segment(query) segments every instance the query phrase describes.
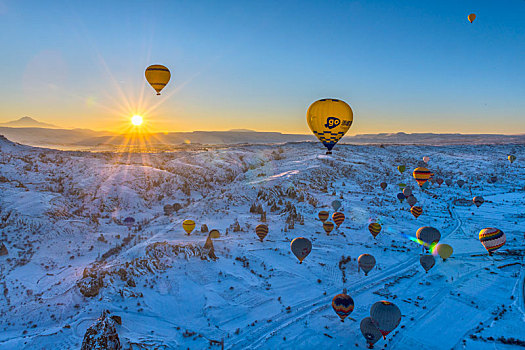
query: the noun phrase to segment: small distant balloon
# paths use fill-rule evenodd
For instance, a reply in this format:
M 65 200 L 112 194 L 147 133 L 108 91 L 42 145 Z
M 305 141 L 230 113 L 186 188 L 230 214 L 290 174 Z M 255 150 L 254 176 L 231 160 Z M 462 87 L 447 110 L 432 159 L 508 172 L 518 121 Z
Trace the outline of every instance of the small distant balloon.
M 437 178 L 436 180 L 436 184 L 437 182 L 439 187 L 440 186 L 443 184 L 444 180 L 441 178 Z
M 339 200 L 335 200 L 332 202 L 332 206 L 334 210 L 334 211 L 338 211 L 342 204 L 341 203 Z
M 292 252 L 297 258 L 302 265 L 303 260 L 309 255 L 312 249 L 312 244 L 310 240 L 306 238 L 302 237 L 299 237 L 292 240 L 291 244 L 291 248 Z
M 514 155 L 510 155 L 509 154 L 508 159 L 511 164 L 516 160 L 516 156 Z
M 336 295 L 332 300 L 332 306 L 334 310 L 340 318 L 343 323 L 344 319 L 351 314 L 354 308 L 354 301 L 350 296 L 345 293 L 341 293 Z
M 365 274 L 365 276 L 367 276 L 369 271 L 370 271 L 375 267 L 376 263 L 375 257 L 369 254 L 361 254 L 358 258 L 358 270 L 362 269 Z
M 380 187 L 383 189 L 381 190 L 385 190 L 387 187 L 387 183 L 386 182 L 382 182 L 380 185 Z
M 370 223 L 368 227 L 371 234 L 372 234 L 375 239 L 379 233 L 380 233 L 382 228 L 380 224 L 378 223 Z
M 417 206 L 412 206 L 410 210 L 412 214 L 416 219 L 422 214 L 423 210 L 421 207 Z
M 431 255 L 425 254 L 427 255 L 422 255 L 420 258 L 420 263 L 423 268 L 424 268 L 425 272 L 428 272 L 435 264 L 435 259 L 433 255 Z
M 440 257 L 445 261 L 451 256 L 453 252 L 453 248 L 450 245 L 446 244 L 441 244 L 441 243 L 436 245 L 435 249 Z
M 425 183 L 426 183 L 431 176 L 432 173 L 426 168 L 424 167 L 417 167 L 413 172 L 413 176 L 414 178 L 417 182 L 420 187 Z
M 336 225 L 336 226 L 338 229 L 343 222 L 344 222 L 345 218 L 345 217 L 344 213 L 340 212 L 334 212 L 332 216 L 332 219 Z
M 479 208 L 484 202 L 484 198 L 481 196 L 475 196 L 473 199 L 473 203 Z
M 506 237 L 504 233 L 500 230 L 496 228 L 485 228 L 480 231 L 479 235 L 479 239 L 483 246 L 488 251 L 489 255 L 492 255 L 494 251 L 502 247 L 506 242 Z
M 260 224 L 255 227 L 256 234 L 259 238 L 262 243 L 264 239 L 267 236 L 268 232 L 268 226 L 264 224 Z
M 406 169 L 406 166 L 404 165 L 400 165 L 397 167 L 398 171 L 402 174 Z
M 319 219 L 323 222 L 324 222 L 328 219 L 329 215 L 329 212 L 327 211 L 320 211 L 318 214 Z
M 407 187 L 408 188 L 404 188 L 403 191 L 402 191 L 406 198 L 407 196 L 407 198 L 410 197 L 412 194 L 412 189 Z
M 473 13 L 472 13 L 468 15 L 468 19 L 471 24 L 476 18 L 476 15 Z
M 430 158 L 428 156 L 424 156 L 423 159 L 424 162 L 427 163 L 428 163 Z
M 188 235 L 192 234 L 191 233 L 194 229 L 196 225 L 194 221 L 192 220 L 186 219 L 188 220 L 184 220 L 182 224 L 183 228 Z
M 404 194 L 402 193 L 398 193 L 397 195 L 397 199 L 402 203 L 405 198 L 406 198 Z
M 451 179 L 447 179 L 446 178 L 445 183 L 448 187 L 452 185 L 452 180 Z
M 461 179 L 456 181 L 458 182 L 457 183 L 460 188 L 462 188 L 462 187 L 465 183 L 465 181 Z
M 414 206 L 417 202 L 417 198 L 415 196 L 411 195 L 407 198 L 407 202 L 411 207 Z
M 327 235 L 329 235 L 331 231 L 332 231 L 334 227 L 334 223 L 333 223 L 329 221 L 325 221 L 323 224 L 323 228 L 325 231 Z
M 126 217 L 123 221 L 125 226 L 127 226 L 129 228 L 133 227 L 133 226 L 135 223 L 135 219 L 132 217 Z

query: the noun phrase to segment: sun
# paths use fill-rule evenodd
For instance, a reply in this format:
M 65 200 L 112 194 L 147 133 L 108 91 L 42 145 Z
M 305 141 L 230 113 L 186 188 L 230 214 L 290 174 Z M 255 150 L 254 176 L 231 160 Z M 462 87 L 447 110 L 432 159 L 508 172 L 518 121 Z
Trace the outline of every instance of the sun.
M 134 115 L 131 119 L 131 123 L 135 126 L 139 126 L 143 123 L 143 119 L 142 116 L 138 115 Z

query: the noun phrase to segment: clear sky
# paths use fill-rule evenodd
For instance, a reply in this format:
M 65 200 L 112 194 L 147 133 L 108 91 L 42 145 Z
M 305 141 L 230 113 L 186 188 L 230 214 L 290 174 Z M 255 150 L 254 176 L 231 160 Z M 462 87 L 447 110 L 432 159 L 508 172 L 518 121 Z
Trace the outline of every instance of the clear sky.
M 265 1 L 159 1 L 71 1 L 0 0 L 0 122 L 25 116 L 66 127 L 78 127 L 102 130 L 122 130 L 133 113 L 142 113 L 151 131 L 226 130 L 235 128 L 298 133 L 309 133 L 305 116 L 308 105 L 319 98 L 333 97 L 345 100 L 354 109 L 354 124 L 348 133 L 399 132 L 525 133 L 525 0 L 459 0 Z M 144 79 L 144 68 L 155 63 L 169 66 L 173 79 L 158 97 Z M 472 11 L 478 18 L 471 24 L 466 20 Z

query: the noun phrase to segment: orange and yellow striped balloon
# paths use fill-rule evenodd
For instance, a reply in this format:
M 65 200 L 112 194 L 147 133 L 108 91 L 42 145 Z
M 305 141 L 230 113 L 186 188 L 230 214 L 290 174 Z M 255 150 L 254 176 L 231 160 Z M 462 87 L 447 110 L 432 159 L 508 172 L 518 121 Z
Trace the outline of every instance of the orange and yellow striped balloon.
M 382 227 L 381 226 L 379 223 L 373 223 L 369 224 L 368 228 L 370 232 L 373 236 L 375 239 L 380 232 Z
M 506 237 L 504 233 L 500 230 L 496 228 L 486 228 L 481 230 L 479 234 L 479 239 L 482 244 L 490 255 L 496 250 L 502 247 L 506 242 Z
M 328 219 L 329 215 L 329 212 L 327 211 L 320 211 L 318 215 L 319 219 L 323 222 L 324 222 Z
M 262 243 L 263 241 L 263 240 L 266 236 L 268 233 L 268 226 L 264 224 L 261 224 L 257 226 L 255 230 L 257 235 L 259 238 Z
M 412 214 L 416 219 L 421 215 L 423 211 L 421 207 L 417 206 L 412 206 L 410 210 Z
M 414 178 L 417 182 L 420 187 L 423 186 L 424 183 L 428 181 L 428 180 L 432 175 L 432 174 L 429 169 L 422 167 L 417 167 L 413 172 L 413 176 Z
M 344 222 L 345 218 L 345 217 L 344 213 L 340 212 L 334 212 L 332 216 L 332 218 L 338 229 L 343 222 Z
M 333 223 L 329 221 L 325 221 L 323 224 L 323 227 L 325 231 L 327 234 L 328 236 L 333 229 L 334 227 L 334 225 Z

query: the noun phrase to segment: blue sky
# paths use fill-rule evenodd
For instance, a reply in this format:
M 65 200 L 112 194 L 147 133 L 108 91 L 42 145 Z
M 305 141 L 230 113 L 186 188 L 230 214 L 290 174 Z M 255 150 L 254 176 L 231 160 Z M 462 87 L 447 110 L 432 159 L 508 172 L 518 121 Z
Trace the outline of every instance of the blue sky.
M 332 97 L 343 99 L 353 107 L 355 121 L 349 133 L 399 132 L 525 133 L 525 0 L 487 1 L 91 1 L 0 1 L 0 67 L 2 78 L 0 85 L 0 122 L 28 115 L 40 120 L 68 127 L 119 130 L 128 125 L 128 119 L 135 113 L 143 114 L 149 128 L 156 131 L 226 130 L 234 128 L 303 133 L 310 132 L 304 118 L 308 105 L 319 98 Z M 144 79 L 144 68 L 155 63 L 165 64 L 172 72 L 172 79 L 161 97 L 156 96 Z M 472 24 L 467 21 L 468 14 L 474 12 L 478 17 Z

